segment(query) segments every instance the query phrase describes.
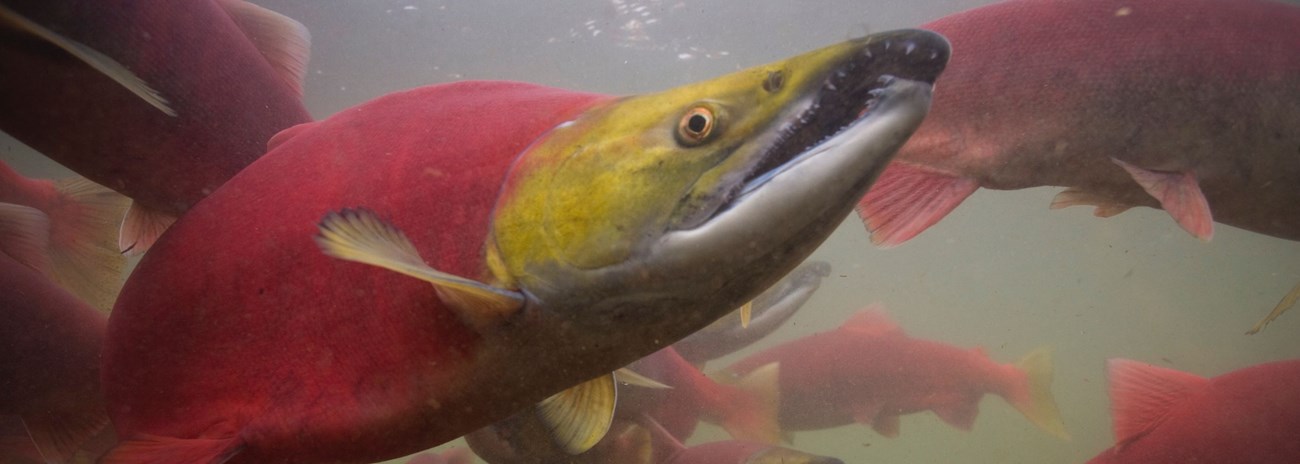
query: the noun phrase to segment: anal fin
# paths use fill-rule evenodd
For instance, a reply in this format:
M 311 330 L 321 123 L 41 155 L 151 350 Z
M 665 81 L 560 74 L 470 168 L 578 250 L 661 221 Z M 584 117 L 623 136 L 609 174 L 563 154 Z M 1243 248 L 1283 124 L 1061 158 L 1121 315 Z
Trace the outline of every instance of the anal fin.
M 112 190 L 80 177 L 74 177 L 56 182 L 57 189 L 68 201 L 51 212 L 51 226 L 50 253 L 55 281 L 101 311 L 110 310 L 123 283 L 123 271 L 127 262 L 120 252 L 118 240 L 119 226 L 130 202 L 128 198 Z
M 1055 195 L 1049 209 L 1059 209 L 1074 206 L 1094 206 L 1094 216 L 1102 218 L 1109 218 L 1131 209 L 1133 205 L 1119 203 L 1100 195 L 1094 194 L 1084 190 L 1075 188 L 1069 188 Z
M 1213 218 L 1206 199 L 1193 172 L 1188 171 L 1178 172 L 1164 172 L 1145 169 L 1111 157 L 1112 161 L 1127 171 L 1134 180 L 1150 195 L 1160 202 L 1162 208 L 1166 210 L 1183 229 L 1205 242 L 1211 240 L 1213 235 Z
M 939 221 L 979 188 L 977 180 L 957 176 L 910 163 L 897 161 L 890 163 L 855 209 L 870 230 L 872 242 L 882 248 L 897 246 L 916 236 Z

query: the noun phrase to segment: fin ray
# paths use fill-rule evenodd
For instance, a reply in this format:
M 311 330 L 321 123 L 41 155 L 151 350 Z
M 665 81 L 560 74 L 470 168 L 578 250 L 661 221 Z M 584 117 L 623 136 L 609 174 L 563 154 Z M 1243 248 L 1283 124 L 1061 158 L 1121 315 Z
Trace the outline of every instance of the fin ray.
M 429 282 L 437 288 L 439 296 L 454 309 L 463 320 L 481 332 L 487 331 L 523 307 L 524 297 L 517 292 L 494 287 L 472 280 L 439 271 L 427 265 L 404 233 L 394 226 L 382 220 L 371 210 L 360 208 L 329 213 L 321 220 L 315 240 L 323 253 L 336 258 L 375 266 Z
M 108 77 L 152 106 L 171 117 L 177 116 L 176 111 L 170 107 L 168 101 L 145 82 L 120 63 L 92 48 L 56 33 L 36 23 L 0 4 L 0 21 L 6 22 L 56 46 Z
M 616 398 L 616 377 L 611 373 L 583 383 L 552 396 L 538 404 L 536 412 L 538 417 L 550 431 L 555 442 L 569 454 L 574 455 L 587 451 L 598 443 L 608 431 L 613 421 Z
M 1121 447 L 1139 438 L 1154 429 L 1164 420 L 1171 408 L 1182 402 L 1188 394 L 1205 386 L 1209 380 L 1196 375 L 1125 359 L 1110 359 L 1107 364 L 1107 371 L 1110 383 L 1109 389 L 1116 445 Z
M 1064 440 L 1069 440 L 1069 435 L 1065 428 L 1057 405 L 1051 390 L 1053 371 L 1050 347 L 1041 347 L 1029 353 L 1015 364 L 1015 368 L 1023 373 L 1027 382 L 1025 394 L 1008 402 L 1034 425 L 1048 433 Z
M 1112 161 L 1127 171 L 1134 180 L 1149 194 L 1160 202 L 1162 208 L 1166 210 L 1182 228 L 1203 241 L 1210 241 L 1213 236 L 1213 217 L 1206 199 L 1193 172 L 1188 171 L 1178 172 L 1164 172 L 1149 170 L 1133 165 L 1112 157 Z
M 129 208 L 122 223 L 118 241 L 120 252 L 127 255 L 139 255 L 151 248 L 158 239 L 175 221 L 177 217 L 145 208 L 134 201 Z
M 244 33 L 272 67 L 281 81 L 299 97 L 303 96 L 303 86 L 310 54 L 311 37 L 307 28 L 300 23 L 286 16 L 243 0 L 221 0 L 217 2 Z
M 857 206 L 856 210 L 869 229 L 872 242 L 880 248 L 889 248 L 899 245 L 911 239 L 938 222 L 978 189 L 979 185 L 977 181 L 908 163 L 897 161 L 890 163 Z
M 48 216 L 38 209 L 10 203 L 0 203 L 0 252 L 8 255 L 15 260 L 47 276 L 51 275 L 53 267 L 48 254 L 50 224 Z
M 173 464 L 179 462 L 201 464 L 221 464 L 227 462 L 244 449 L 244 441 L 238 437 L 183 439 L 141 434 L 120 442 L 99 460 L 97 464 Z

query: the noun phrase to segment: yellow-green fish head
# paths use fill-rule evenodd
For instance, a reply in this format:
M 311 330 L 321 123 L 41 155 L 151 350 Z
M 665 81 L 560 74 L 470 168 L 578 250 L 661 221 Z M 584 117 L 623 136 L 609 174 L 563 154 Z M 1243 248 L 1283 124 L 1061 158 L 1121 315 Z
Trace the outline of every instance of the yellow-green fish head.
M 662 336 L 684 336 L 687 325 L 697 329 L 756 295 L 802 261 L 840 223 L 928 111 L 931 85 L 946 63 L 950 49 L 945 39 L 928 31 L 906 30 L 876 34 L 668 91 L 612 100 L 556 127 L 526 150 L 512 167 L 495 210 L 487 252 L 489 265 L 498 286 L 519 289 L 543 309 L 592 327 L 635 319 L 641 327 L 663 326 Z

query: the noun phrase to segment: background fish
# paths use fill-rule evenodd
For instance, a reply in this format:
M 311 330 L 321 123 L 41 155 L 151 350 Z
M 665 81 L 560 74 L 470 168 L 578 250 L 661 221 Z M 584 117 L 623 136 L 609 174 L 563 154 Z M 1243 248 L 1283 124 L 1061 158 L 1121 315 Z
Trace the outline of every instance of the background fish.
M 125 260 L 117 248 L 118 229 L 129 202 L 126 198 L 108 189 L 80 177 L 72 177 L 58 181 L 27 178 L 0 161 L 0 204 L 27 206 L 41 211 L 47 224 L 41 261 L 48 262 L 50 277 L 93 307 L 106 311 L 111 307 L 122 283 Z
M 981 349 L 967 350 L 936 342 L 910 338 L 885 315 L 882 307 L 874 305 L 859 312 L 834 331 L 821 333 L 765 349 L 729 366 L 724 374 L 745 375 L 763 366 L 779 366 L 780 399 L 780 424 L 784 431 L 812 430 L 857 423 L 869 426 L 885 437 L 898 436 L 900 415 L 930 410 L 953 427 L 968 431 L 973 426 L 981 398 L 988 393 L 999 395 L 1045 432 L 1064 438 L 1066 434 L 1050 390 L 1052 368 L 1046 351 L 1032 353 L 1015 365 L 995 364 Z
M 1111 359 L 1107 367 L 1116 445 L 1091 459 L 1088 464 L 1220 462 L 1272 464 L 1300 462 L 1300 444 L 1292 433 L 1300 423 L 1300 395 L 1296 394 L 1295 386 L 1300 383 L 1300 359 L 1260 364 L 1210 378 L 1124 359 Z
M 750 306 L 750 321 L 746 322 L 741 314 L 742 310 L 738 310 L 718 320 L 701 330 L 673 344 L 672 348 L 686 361 L 701 367 L 709 361 L 738 351 L 760 340 L 778 329 L 799 311 L 830 273 L 830 265 L 820 260 L 803 264 L 757 298 Z
M 1300 104 L 1300 8 L 1267 0 L 1012 0 L 952 15 L 923 25 L 951 37 L 956 51 L 952 67 L 939 84 L 932 115 L 858 207 L 877 245 L 898 246 L 937 222 L 979 187 L 1007 190 L 1047 185 L 1069 187 L 1052 201 L 1052 208 L 1080 205 L 1094 206 L 1096 216 L 1110 217 L 1135 206 L 1163 207 L 1185 231 L 1206 241 L 1212 237 L 1214 221 L 1286 239 L 1300 240 Z
M 48 264 L 38 263 L 44 255 L 41 243 L 47 239 L 49 222 L 44 214 L 33 208 L 0 203 L 0 295 L 0 375 L 0 422 L 7 424 L 0 428 L 0 460 L 7 462 L 63 462 L 71 457 L 93 436 L 105 431 L 109 422 L 100 388 L 100 353 L 106 325 L 106 315 L 84 303 L 57 285 L 46 275 Z
M 0 22 L 0 60 L 7 64 L 0 72 L 0 130 L 93 181 L 123 193 L 136 202 L 124 224 L 120 249 L 142 252 L 179 215 L 265 152 L 267 140 L 279 130 L 311 120 L 300 99 L 310 39 L 300 23 L 240 0 L 59 1 L 6 0 Z

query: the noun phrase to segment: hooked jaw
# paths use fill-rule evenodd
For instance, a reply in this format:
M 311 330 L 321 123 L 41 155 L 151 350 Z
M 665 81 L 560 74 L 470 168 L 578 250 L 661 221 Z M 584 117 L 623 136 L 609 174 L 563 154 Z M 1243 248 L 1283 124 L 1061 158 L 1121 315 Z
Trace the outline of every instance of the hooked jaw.
M 802 260 L 842 221 L 928 112 L 932 84 L 946 64 L 950 49 L 945 38 L 927 31 L 904 30 L 859 39 L 857 49 L 811 84 L 820 86 L 788 110 L 779 123 L 754 141 L 764 143 L 760 157 L 743 181 L 731 186 L 732 198 L 696 227 L 671 231 L 662 236 L 649 259 L 662 261 L 659 265 L 683 271 L 697 265 L 701 255 L 710 257 L 712 266 L 737 270 L 736 279 L 755 266 L 771 272 L 771 266 L 781 267 L 778 277 Z

